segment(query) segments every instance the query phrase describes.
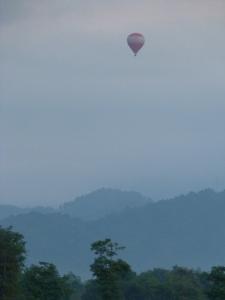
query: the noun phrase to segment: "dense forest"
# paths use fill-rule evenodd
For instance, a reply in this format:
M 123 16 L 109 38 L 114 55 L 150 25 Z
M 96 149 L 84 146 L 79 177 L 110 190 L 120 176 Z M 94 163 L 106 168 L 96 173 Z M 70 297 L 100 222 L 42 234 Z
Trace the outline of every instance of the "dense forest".
M 46 262 L 41 262 L 29 266 L 25 266 L 26 255 L 26 244 L 23 235 L 15 231 L 11 228 L 6 228 L 0 227 L 0 300 L 94 300 L 193 300 L 221 300 L 225 299 L 225 267 L 221 266 L 212 267 L 211 272 L 205 272 L 174 266 L 171 270 L 161 269 L 155 269 L 138 274 L 133 271 L 131 266 L 126 261 L 119 258 L 118 254 L 125 248 L 108 238 L 94 242 L 90 246 L 95 258 L 89 267 L 92 274 L 92 278 L 82 282 L 80 278 L 72 273 L 62 275 L 54 264 Z

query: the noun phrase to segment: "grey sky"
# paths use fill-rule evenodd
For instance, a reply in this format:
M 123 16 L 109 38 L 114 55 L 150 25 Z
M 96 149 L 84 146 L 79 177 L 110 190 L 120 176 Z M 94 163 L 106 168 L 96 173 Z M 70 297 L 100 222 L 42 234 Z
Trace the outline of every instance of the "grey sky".
M 225 189 L 225 0 L 180 0 L 112 1 L 94 0 L 90 1 L 54 0 L 0 0 L 0 64 L 1 112 L 0 130 L 1 136 L 0 202 L 24 205 L 45 204 L 55 205 L 70 200 L 75 196 L 103 186 L 139 191 L 156 199 L 208 187 Z M 146 46 L 135 59 L 126 44 L 126 36 L 133 31 L 142 32 L 146 38 Z

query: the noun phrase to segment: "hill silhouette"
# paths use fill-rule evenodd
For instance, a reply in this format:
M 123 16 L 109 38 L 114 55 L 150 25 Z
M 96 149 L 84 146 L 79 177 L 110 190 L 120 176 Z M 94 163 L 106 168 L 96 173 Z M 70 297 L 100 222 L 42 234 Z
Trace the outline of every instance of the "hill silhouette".
M 122 256 L 138 271 L 142 271 L 155 267 L 169 268 L 175 265 L 179 265 L 197 268 L 208 269 L 213 265 L 225 265 L 225 259 L 225 191 L 217 193 L 211 190 L 206 190 L 198 193 L 191 193 L 168 200 L 161 201 L 154 203 L 152 202 L 140 207 L 128 208 L 118 213 L 93 221 L 83 221 L 65 214 L 58 213 L 44 214 L 35 212 L 11 217 L 1 221 L 2 226 L 13 225 L 15 229 L 23 233 L 27 242 L 29 258 L 28 262 L 49 261 L 57 264 L 62 271 L 71 271 L 86 278 L 89 273 L 89 265 L 92 259 L 89 247 L 93 241 L 109 237 L 127 247 Z
M 131 191 L 123 191 L 114 189 L 110 189 L 102 188 L 86 195 L 78 197 L 72 202 L 68 202 L 61 206 L 59 210 L 62 213 L 85 220 L 96 220 L 109 215 L 120 212 L 128 208 L 140 207 L 150 202 L 151 200 L 143 196 L 139 193 Z
M 24 214 L 32 212 L 37 212 L 45 214 L 47 213 L 47 214 L 56 212 L 56 210 L 50 207 L 44 207 L 40 206 L 34 207 L 26 207 L 22 208 L 17 206 L 11 205 L 0 205 L 0 220 L 13 216 Z
M 96 220 L 109 215 L 120 212 L 128 208 L 139 207 L 151 202 L 151 199 L 145 197 L 139 193 L 132 191 L 123 191 L 116 189 L 103 188 L 94 191 L 85 195 L 77 197 L 73 201 L 67 202 L 62 205 L 57 209 L 55 208 L 38 206 L 36 207 L 26 207 L 22 208 L 17 206 L 9 205 L 0 205 L 0 220 L 9 217 L 32 212 L 47 213 L 60 213 L 69 215 L 87 221 L 92 220 Z

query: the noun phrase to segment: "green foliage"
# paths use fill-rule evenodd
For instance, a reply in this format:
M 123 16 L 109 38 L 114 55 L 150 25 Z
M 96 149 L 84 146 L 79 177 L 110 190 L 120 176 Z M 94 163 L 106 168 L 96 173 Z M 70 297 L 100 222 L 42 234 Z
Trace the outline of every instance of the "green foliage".
M 91 250 L 95 253 L 96 257 L 93 264 L 90 267 L 91 270 L 95 278 L 98 285 L 100 296 L 101 294 L 101 299 L 106 300 L 116 300 L 123 299 L 122 294 L 121 287 L 121 281 L 125 279 L 131 271 L 130 266 L 124 261 L 120 259 L 115 260 L 114 256 L 117 256 L 117 251 L 124 249 L 124 247 L 119 246 L 118 243 L 114 243 L 109 239 L 104 239 L 106 240 L 94 242 L 91 246 Z
M 125 294 L 125 299 L 130 300 L 187 300 L 204 300 L 208 299 L 205 293 L 202 280 L 202 273 L 187 269 L 186 268 L 174 267 L 171 271 L 159 269 L 155 269 L 152 271 L 145 272 L 132 278 L 126 285 Z
M 94 253 L 94 254 L 99 256 L 100 257 L 106 257 L 111 258 L 115 256 L 116 256 L 118 251 L 121 250 L 125 249 L 125 247 L 119 246 L 119 244 L 115 242 L 112 242 L 111 239 L 108 238 L 104 240 L 100 240 L 95 242 L 91 245 L 91 249 Z
M 82 295 L 82 300 L 102 300 L 102 298 L 100 294 L 98 282 L 97 284 L 96 280 L 89 280 L 85 283 L 84 287 L 84 291 Z
M 129 264 L 124 260 L 117 258 L 118 252 L 124 248 L 108 239 L 97 241 L 90 246 L 95 255 L 94 261 L 90 268 L 93 274 L 93 279 L 84 283 L 72 273 L 61 276 L 54 264 L 43 262 L 24 269 L 25 249 L 25 243 L 22 235 L 18 233 L 13 232 L 11 228 L 4 229 L 0 227 L 0 300 L 110 300 L 225 300 L 225 267 L 221 266 L 213 267 L 210 273 L 202 272 L 176 266 L 172 270 L 156 269 L 142 273 L 138 275 L 131 271 Z
M 67 274 L 62 277 L 62 282 L 64 282 L 64 300 L 80 300 L 83 292 L 83 285 L 80 278 L 76 276 L 72 273 L 68 273 L 70 274 Z
M 24 265 L 25 255 L 25 244 L 23 236 L 21 234 L 12 231 L 12 228 L 5 229 L 0 227 L 0 300 L 11 300 L 18 291 L 19 286 L 18 285 L 21 272 Z
M 53 264 L 42 262 L 40 262 L 39 265 L 33 265 L 24 272 L 23 279 L 23 287 L 25 299 L 34 300 L 65 300 L 69 299 L 73 291 L 71 285 L 71 279 L 65 276 L 61 278 L 56 268 Z
M 211 300 L 224 300 L 225 298 L 225 267 L 213 267 L 209 276 L 210 287 L 208 292 L 210 299 Z
M 168 278 L 168 287 L 174 299 L 181 300 L 199 300 L 206 299 L 206 297 L 202 288 L 201 282 L 198 273 L 193 271 L 193 270 L 188 269 L 179 267 L 174 267 Z

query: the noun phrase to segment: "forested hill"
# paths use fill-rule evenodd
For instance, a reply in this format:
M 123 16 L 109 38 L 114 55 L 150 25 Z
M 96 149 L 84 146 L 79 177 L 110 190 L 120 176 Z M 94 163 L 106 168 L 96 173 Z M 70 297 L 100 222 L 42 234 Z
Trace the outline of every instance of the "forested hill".
M 0 205 L 0 220 L 7 218 L 11 216 L 15 216 L 17 215 L 24 214 L 32 212 L 37 212 L 45 214 L 47 213 L 47 214 L 56 212 L 56 210 L 50 207 L 40 207 L 42 206 L 34 207 L 29 207 L 31 208 L 26 207 L 22 208 L 17 206 L 11 205 Z
M 124 191 L 113 189 L 103 188 L 83 196 L 77 197 L 74 201 L 66 203 L 59 208 L 59 212 L 88 221 L 92 220 L 96 220 L 109 215 L 120 212 L 128 208 L 140 207 L 152 201 L 150 199 L 143 196 L 139 193 L 131 191 Z
M 115 189 L 103 188 L 95 191 L 82 196 L 77 197 L 72 201 L 65 203 L 57 209 L 54 209 L 50 207 L 29 207 L 21 208 L 16 206 L 8 205 L 0 205 L 0 220 L 8 217 L 32 212 L 47 213 L 58 213 L 67 214 L 73 217 L 88 221 L 92 220 L 96 220 L 109 215 L 123 211 L 124 209 L 142 206 L 152 201 L 146 197 L 145 197 L 139 193 L 131 191 L 123 191 Z
M 155 267 L 170 267 L 174 265 L 179 265 L 207 269 L 214 265 L 225 265 L 225 191 L 217 193 L 211 190 L 206 190 L 199 193 L 192 193 L 169 200 L 162 201 L 155 203 L 149 203 L 141 207 L 129 208 L 110 216 L 93 221 L 85 222 L 67 215 L 32 213 L 11 217 L 0 222 L 4 226 L 13 225 L 15 229 L 23 233 L 28 243 L 29 262 L 45 261 L 54 262 L 61 270 L 66 271 L 72 270 L 75 274 L 79 274 L 86 277 L 91 259 L 89 248 L 91 242 L 109 237 L 127 247 L 124 253 L 124 258 L 138 271 L 145 270 Z

